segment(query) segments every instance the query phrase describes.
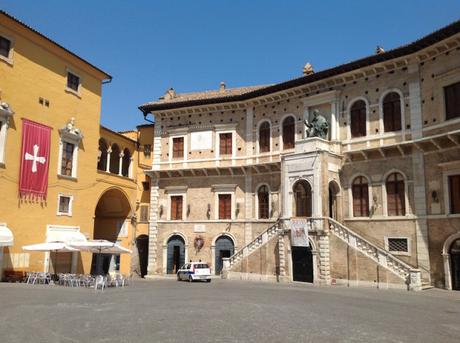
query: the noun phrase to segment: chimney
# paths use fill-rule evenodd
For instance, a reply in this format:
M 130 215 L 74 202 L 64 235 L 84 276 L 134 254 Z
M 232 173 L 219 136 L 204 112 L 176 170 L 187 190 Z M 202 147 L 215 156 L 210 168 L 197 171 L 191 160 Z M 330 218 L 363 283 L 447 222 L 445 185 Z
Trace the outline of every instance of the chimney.
M 218 89 L 222 92 L 225 91 L 226 87 L 226 85 L 224 81 L 223 81 L 221 82 L 220 83 L 220 89 Z

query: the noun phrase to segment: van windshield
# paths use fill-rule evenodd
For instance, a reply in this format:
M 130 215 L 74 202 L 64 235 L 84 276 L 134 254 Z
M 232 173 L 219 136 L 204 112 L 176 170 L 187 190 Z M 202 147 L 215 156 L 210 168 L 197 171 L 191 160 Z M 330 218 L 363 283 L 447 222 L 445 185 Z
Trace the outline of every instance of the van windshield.
M 207 264 L 198 264 L 194 267 L 197 269 L 200 269 L 209 268 Z

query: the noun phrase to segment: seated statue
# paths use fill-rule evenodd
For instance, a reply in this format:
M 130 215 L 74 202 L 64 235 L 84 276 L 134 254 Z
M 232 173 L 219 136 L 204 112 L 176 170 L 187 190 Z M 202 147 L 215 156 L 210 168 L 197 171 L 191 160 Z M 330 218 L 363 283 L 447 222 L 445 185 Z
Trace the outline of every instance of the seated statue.
M 313 118 L 310 124 L 307 120 L 303 121 L 307 129 L 306 130 L 306 136 L 309 137 L 318 137 L 323 139 L 327 139 L 328 137 L 328 133 L 329 125 L 326 118 L 324 116 L 320 114 L 318 109 L 313 110 Z

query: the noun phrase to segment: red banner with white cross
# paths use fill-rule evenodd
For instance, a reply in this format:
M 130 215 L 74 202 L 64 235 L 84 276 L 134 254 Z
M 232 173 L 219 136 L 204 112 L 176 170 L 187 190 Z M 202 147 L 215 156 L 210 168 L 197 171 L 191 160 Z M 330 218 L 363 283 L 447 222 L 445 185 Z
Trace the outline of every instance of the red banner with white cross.
M 48 180 L 51 128 L 47 126 L 25 119 L 22 120 L 22 147 L 21 151 L 19 192 L 20 198 L 28 197 L 35 199 L 46 200 Z

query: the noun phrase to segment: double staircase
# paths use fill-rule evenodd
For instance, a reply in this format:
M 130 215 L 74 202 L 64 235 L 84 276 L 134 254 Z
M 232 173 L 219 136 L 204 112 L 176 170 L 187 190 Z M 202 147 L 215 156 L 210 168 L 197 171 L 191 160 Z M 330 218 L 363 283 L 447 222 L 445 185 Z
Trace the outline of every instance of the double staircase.
M 410 290 L 421 290 L 422 286 L 420 270 L 411 266 L 385 250 L 372 243 L 339 222 L 329 217 L 311 219 L 314 224 L 308 227 L 309 232 L 315 232 L 318 238 L 327 236 L 330 233 L 337 237 L 353 249 L 359 252 L 379 265 L 392 273 L 402 280 Z M 279 220 L 230 257 L 224 260 L 224 271 L 229 272 L 240 262 L 265 245 L 275 237 L 280 237 L 289 230 L 284 220 Z M 279 257 L 284 256 L 284 251 L 280 245 Z M 280 265 L 280 269 L 284 268 L 283 261 L 278 261 Z M 325 260 L 329 261 L 329 255 Z
M 248 256 L 261 247 L 267 243 L 274 237 L 278 235 L 283 231 L 281 219 L 276 222 L 272 225 L 253 240 L 230 257 L 228 259 L 224 259 L 224 269 L 231 270 L 232 267 L 238 263 L 244 258 Z

